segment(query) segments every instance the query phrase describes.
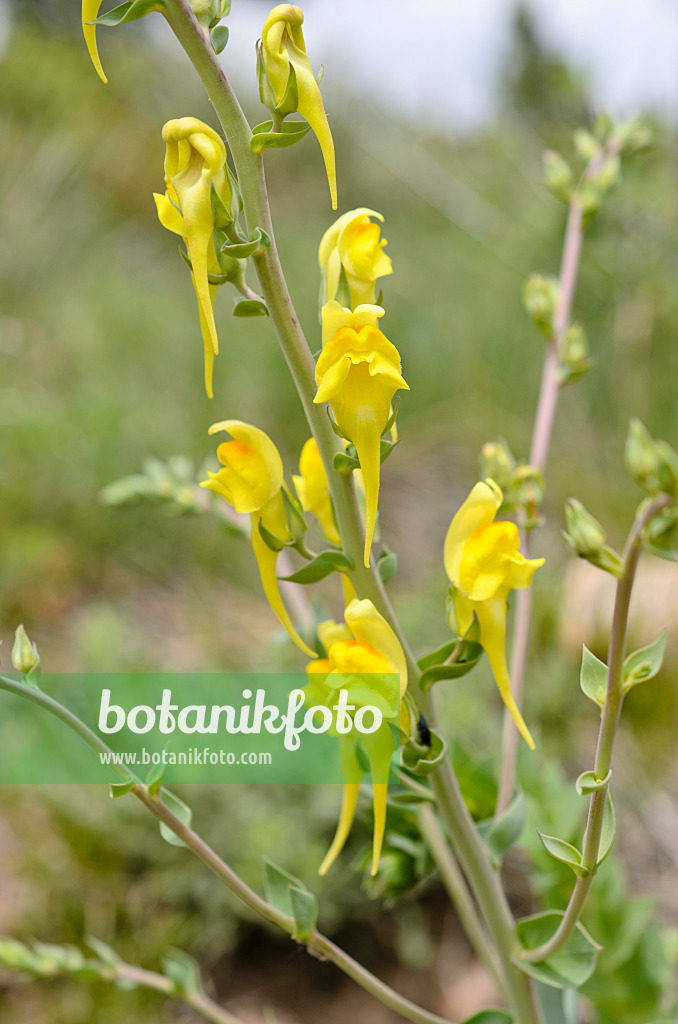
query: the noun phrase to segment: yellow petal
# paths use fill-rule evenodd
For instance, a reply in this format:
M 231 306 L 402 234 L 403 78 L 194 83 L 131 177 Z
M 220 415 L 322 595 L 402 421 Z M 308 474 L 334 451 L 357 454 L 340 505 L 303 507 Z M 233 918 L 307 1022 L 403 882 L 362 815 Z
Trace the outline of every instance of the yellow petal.
M 300 67 L 293 61 L 297 78 L 298 98 L 298 111 L 301 115 L 311 126 L 318 139 L 323 157 L 331 196 L 332 209 L 337 210 L 337 191 L 335 154 L 334 145 L 327 117 L 325 112 L 321 93 L 312 71 Z
M 354 599 L 345 610 L 345 621 L 357 641 L 368 645 L 385 657 L 390 667 L 390 671 L 399 675 L 401 698 L 407 686 L 407 662 L 401 644 L 391 626 L 368 599 Z
M 100 60 L 96 40 L 96 26 L 88 24 L 97 18 L 101 4 L 101 0 L 82 0 L 82 7 L 81 12 L 83 33 L 87 48 L 94 67 L 101 80 L 107 84 L 107 78 L 104 72 Z
M 273 551 L 264 541 L 259 531 L 260 516 L 255 512 L 251 518 L 251 542 L 259 570 L 262 585 L 267 600 L 271 608 L 295 644 L 307 655 L 315 660 L 317 654 L 309 647 L 298 634 L 292 622 L 282 599 L 277 582 L 276 567 L 278 552 Z
M 324 648 L 327 652 L 336 643 L 341 641 L 348 640 L 352 637 L 349 629 L 345 623 L 337 623 L 332 620 L 327 620 L 319 624 L 317 628 L 318 637 Z
M 355 810 L 359 793 L 359 782 L 344 784 L 342 794 L 342 802 L 339 821 L 333 841 L 318 871 L 319 875 L 324 876 L 336 859 L 343 848 L 348 837 L 355 815 Z
M 475 484 L 470 494 L 452 520 L 446 536 L 444 548 L 444 564 L 448 577 L 453 584 L 458 585 L 460 564 L 464 546 L 472 533 L 480 527 L 488 525 L 492 522 L 503 500 L 502 492 L 491 479 Z
M 366 208 L 358 208 L 347 212 L 339 217 L 324 234 L 319 247 L 319 263 L 321 270 L 327 262 L 332 251 L 337 248 L 339 236 L 343 228 L 354 221 L 358 222 L 368 220 L 372 216 L 383 222 L 384 218 L 379 212 Z
M 536 747 L 513 696 L 505 651 L 506 617 L 507 611 L 505 598 L 499 597 L 473 605 L 480 625 L 480 641 L 488 657 L 496 683 L 503 701 L 523 738 L 532 750 Z
M 250 450 L 251 469 L 247 470 L 241 462 L 233 466 L 244 478 L 256 496 L 256 509 L 248 507 L 247 511 L 254 511 L 263 507 L 279 492 L 283 482 L 283 466 L 281 457 L 275 445 L 264 431 L 252 425 L 236 419 L 216 422 L 209 429 L 209 435 L 223 431 L 229 433 L 233 439 Z M 225 451 L 224 456 L 230 454 Z M 238 454 L 234 451 L 234 457 Z
M 299 464 L 301 476 L 294 476 L 293 480 L 303 509 L 313 514 L 318 520 L 325 536 L 329 542 L 338 545 L 342 542 L 335 523 L 332 504 L 329 492 L 329 483 L 315 438 L 310 438 L 302 448 Z
M 378 320 L 385 312 L 382 307 L 370 304 L 364 304 L 357 307 L 354 312 L 341 306 L 336 300 L 332 299 L 323 306 L 321 313 L 323 347 L 332 339 L 341 328 L 348 327 L 357 331 L 361 327 L 369 325 L 377 328 Z
M 218 348 L 215 350 L 211 333 L 203 312 L 202 304 L 198 300 L 198 308 L 201 334 L 203 342 L 204 354 L 204 365 L 205 387 L 207 395 L 210 399 L 213 398 L 213 367 L 215 354 L 218 354 Z M 209 284 L 208 291 L 210 306 L 213 309 L 217 286 Z M 195 279 L 192 273 L 191 278 L 195 288 Z
M 511 572 L 514 558 L 518 554 L 519 534 L 517 526 L 513 522 L 500 521 L 479 527 L 469 537 L 463 547 L 462 555 L 459 565 L 459 585 L 471 601 L 485 601 L 503 590 L 506 594 L 510 588 L 508 582 Z
M 172 202 L 167 194 L 152 193 L 155 201 L 158 217 L 163 227 L 170 231 L 183 237 L 185 236 L 185 227 L 183 218 L 180 212 Z
M 372 876 L 377 875 L 381 854 L 385 830 L 387 797 L 388 787 L 387 783 L 373 783 L 373 810 L 374 818 L 373 847 L 371 871 Z

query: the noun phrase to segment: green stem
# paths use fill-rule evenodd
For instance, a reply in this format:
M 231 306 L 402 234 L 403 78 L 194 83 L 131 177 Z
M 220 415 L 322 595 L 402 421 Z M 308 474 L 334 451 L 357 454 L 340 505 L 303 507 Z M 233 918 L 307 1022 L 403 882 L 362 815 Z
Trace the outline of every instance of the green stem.
M 185 845 L 214 872 L 239 899 L 258 915 L 290 934 L 295 930 L 294 921 L 282 913 L 251 889 L 201 837 L 186 825 L 158 798 L 152 798 L 144 784 L 138 779 L 131 791 L 154 816 L 169 827 Z M 308 949 L 320 954 L 333 962 L 379 1000 L 416 1024 L 450 1024 L 444 1019 L 417 1006 L 383 983 L 322 934 L 315 930 L 306 944 Z M 62 721 L 98 753 L 113 753 L 98 736 L 65 707 L 46 694 L 8 677 L 0 676 L 0 689 L 15 694 L 36 704 Z M 126 779 L 133 773 L 112 764 L 116 771 Z M 217 1019 L 217 1024 L 227 1024 L 226 1017 Z
M 623 702 L 623 666 L 626 649 L 631 598 L 642 547 L 642 532 L 652 517 L 673 500 L 667 495 L 659 495 L 636 519 L 627 539 L 623 555 L 623 570 L 617 584 L 608 656 L 607 688 L 598 737 L 594 771 L 599 781 L 609 774 Z M 557 952 L 565 943 L 578 923 L 596 874 L 603 820 L 609 785 L 605 786 L 591 795 L 582 853 L 582 864 L 588 874 L 578 877 L 564 915 L 556 932 L 547 942 L 536 948 L 522 954 L 523 959 L 532 962 L 541 961 Z
M 186 0 L 165 0 L 165 17 L 206 88 L 229 144 L 240 185 L 249 238 L 257 225 L 270 236 L 271 246 L 253 255 L 264 298 L 327 473 L 337 523 L 345 551 L 356 567 L 350 574 L 358 595 L 370 599 L 391 625 L 402 644 L 408 664 L 409 685 L 422 712 L 430 721 L 434 715 L 430 698 L 417 689 L 418 666 L 394 614 L 373 562 L 369 568 L 363 565 L 364 531 L 352 479 L 334 471 L 334 456 L 343 450 L 331 427 L 325 410 L 313 402 L 316 391 L 314 361 L 291 300 L 278 255 L 268 201 L 262 155 L 253 155 L 249 143 L 252 133 L 233 91 L 204 36 Z M 514 922 L 502 889 L 463 800 L 449 762 L 433 774 L 432 781 L 448 833 L 455 844 L 464 872 L 473 888 L 487 922 L 496 940 L 505 977 L 522 1024 L 538 1024 L 539 1015 L 527 977 L 510 962 L 515 949 Z
M 487 935 L 480 920 L 463 876 L 450 849 L 433 808 L 429 805 L 423 805 L 419 812 L 419 825 L 421 833 L 437 866 L 441 879 L 474 951 L 493 979 L 499 992 L 505 995 L 505 985 Z
M 187 992 L 180 994 L 173 982 L 166 976 L 124 963 L 116 963 L 112 969 L 115 981 L 124 981 L 139 986 L 157 991 L 182 1002 L 196 1011 L 211 1024 L 245 1024 L 242 1020 L 221 1007 L 202 992 Z

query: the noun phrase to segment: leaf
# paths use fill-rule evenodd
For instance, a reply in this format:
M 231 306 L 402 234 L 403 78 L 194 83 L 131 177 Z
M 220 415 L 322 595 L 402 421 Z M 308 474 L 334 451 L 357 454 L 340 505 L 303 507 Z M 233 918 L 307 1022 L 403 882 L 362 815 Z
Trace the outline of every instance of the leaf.
M 499 818 L 493 821 L 483 836 L 484 841 L 490 853 L 491 858 L 496 867 L 500 866 L 504 853 L 519 839 L 525 825 L 526 811 L 524 798 L 522 793 L 518 793 L 514 799 Z
M 607 687 L 607 666 L 590 652 L 584 644 L 583 649 L 580 677 L 580 686 L 585 695 L 602 709 L 604 706 Z
M 388 802 L 394 806 L 406 808 L 420 805 L 426 803 L 436 803 L 436 799 L 433 793 L 426 795 L 419 791 L 406 790 L 393 794 L 389 793 Z
M 179 949 L 170 949 L 163 959 L 162 965 L 164 975 L 172 981 L 176 995 L 180 997 L 191 996 L 202 994 L 203 990 L 199 965 L 190 955 Z
M 226 243 L 220 246 L 220 252 L 234 259 L 242 259 L 247 258 L 252 255 L 260 248 L 264 249 L 270 247 L 270 238 L 266 232 L 258 227 L 255 229 L 253 239 L 244 242 Z M 259 300 L 239 300 L 250 302 Z M 244 314 L 233 314 L 236 315 L 246 315 Z
M 280 126 L 280 130 L 275 132 L 271 131 L 273 124 L 272 120 L 253 127 L 250 145 L 253 153 L 259 154 L 270 148 L 286 148 L 302 140 L 310 130 L 310 124 L 299 121 L 283 122 Z
M 110 783 L 110 796 L 113 798 L 117 798 L 125 795 L 131 791 L 136 783 L 136 780 L 130 776 L 128 780 L 117 783 Z
M 397 570 L 398 560 L 397 554 L 383 549 L 377 560 L 377 570 L 381 579 L 384 584 L 388 583 L 393 577 Z
M 229 36 L 229 28 L 224 25 L 218 25 L 210 31 L 210 41 L 215 54 L 220 54 L 225 48 L 228 42 Z
M 483 649 L 479 643 L 462 641 L 462 652 L 454 661 L 448 664 L 431 665 L 422 674 L 419 681 L 420 688 L 426 692 L 435 682 L 445 679 L 454 679 L 459 678 L 471 671 L 477 664 L 483 653 Z M 453 649 L 457 645 L 453 644 Z
M 616 830 L 616 818 L 611 798 L 608 792 L 605 806 L 598 854 L 597 866 L 601 865 L 608 855 L 613 844 Z
M 290 894 L 295 927 L 292 937 L 295 941 L 304 942 L 309 940 L 316 926 L 318 915 L 318 902 L 316 896 L 304 887 L 290 886 Z
M 90 24 L 112 27 L 137 20 L 154 11 L 160 11 L 163 5 L 161 0 L 134 0 L 121 4 L 107 13 L 93 20 Z
M 408 740 L 402 748 L 402 764 L 405 769 L 416 775 L 428 775 L 442 762 L 447 755 L 447 746 L 443 738 L 432 729 L 428 729 L 428 739 L 431 741 L 427 744 L 420 743 L 413 739 Z
M 653 643 L 634 652 L 625 659 L 623 669 L 623 675 L 622 694 L 627 693 L 631 688 L 656 676 L 661 669 L 667 637 L 667 629 Z
M 264 527 L 261 519 L 258 524 L 258 529 L 261 537 L 264 542 L 272 551 L 279 552 L 285 547 L 285 544 Z
M 459 638 L 454 638 L 432 652 L 418 659 L 417 663 L 420 669 L 423 671 L 432 666 L 441 664 L 444 661 L 452 654 L 456 646 L 463 641 Z
M 514 1018 L 504 1011 L 498 1010 L 486 1010 L 476 1014 L 462 1022 L 462 1024 L 514 1024 Z
M 546 960 L 532 963 L 522 959 L 519 955 L 513 958 L 513 963 L 533 978 L 553 987 L 563 989 L 580 988 L 588 979 L 594 971 L 601 946 L 591 937 L 581 924 L 577 923 L 573 932 L 558 952 Z M 521 920 L 517 923 L 516 934 L 521 944 L 525 949 L 536 948 L 549 939 L 555 932 L 563 916 L 563 911 L 546 911 Z
M 591 770 L 583 772 L 576 781 L 575 785 L 577 793 L 581 796 L 585 796 L 604 788 L 608 784 L 612 774 L 611 768 L 603 779 L 597 779 L 595 772 Z
M 352 561 L 340 552 L 328 550 L 320 553 L 306 565 L 293 574 L 279 579 L 300 584 L 311 584 L 323 579 L 334 572 L 348 572 L 354 568 Z
M 148 789 L 149 795 L 153 798 L 157 795 L 162 785 L 165 772 L 164 771 L 164 765 L 160 764 L 152 766 L 149 772 L 145 783 Z
M 557 989 L 537 981 L 536 986 L 538 997 L 546 1024 L 578 1024 L 579 1020 L 578 1005 L 578 994 L 576 989 Z
M 122 962 L 122 958 L 112 948 L 102 941 L 97 938 L 92 936 L 88 936 L 85 941 L 87 946 L 95 953 L 101 962 L 109 966 L 116 966 Z
M 547 853 L 556 860 L 569 866 L 578 876 L 586 877 L 590 872 L 582 866 L 582 855 L 579 850 L 567 842 L 556 837 L 549 836 L 542 833 L 537 829 L 539 837 Z
M 268 309 L 262 300 L 241 298 L 236 300 L 234 304 L 233 315 L 239 317 L 269 316 Z
M 170 791 L 163 789 L 162 794 L 163 802 L 172 813 L 186 826 L 190 827 L 192 819 L 192 810 L 183 801 Z M 163 822 L 159 823 L 161 836 L 171 845 L 184 847 L 185 843 Z
M 299 879 L 265 859 L 264 863 L 265 871 L 264 885 L 266 898 L 271 905 L 281 913 L 294 920 L 295 928 L 292 937 L 297 941 L 307 941 L 315 927 L 318 914 L 318 904 L 315 895 L 309 891 Z

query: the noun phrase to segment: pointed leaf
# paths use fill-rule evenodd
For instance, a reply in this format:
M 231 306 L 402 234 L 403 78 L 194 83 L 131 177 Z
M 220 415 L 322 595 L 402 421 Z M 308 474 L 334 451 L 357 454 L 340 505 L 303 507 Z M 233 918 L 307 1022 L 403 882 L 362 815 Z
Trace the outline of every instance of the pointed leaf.
M 552 987 L 564 989 L 579 988 L 585 983 L 594 971 L 601 946 L 595 942 L 579 922 L 570 936 L 560 950 L 547 960 L 534 963 L 527 962 L 517 955 L 513 960 L 514 964 L 532 977 Z M 523 919 L 517 923 L 516 934 L 522 946 L 527 949 L 538 947 L 552 936 L 558 927 L 563 916 L 563 911 L 548 911 Z
M 280 127 L 280 131 L 272 132 L 273 121 L 268 121 L 254 127 L 252 136 L 250 140 L 250 146 L 253 153 L 259 154 L 270 148 L 286 148 L 302 140 L 310 130 L 310 125 L 305 122 L 296 121 L 283 123 Z
M 226 242 L 220 246 L 220 252 L 234 259 L 244 259 L 254 254 L 259 248 L 270 248 L 270 239 L 267 233 L 258 227 L 255 229 L 253 239 L 243 242 Z M 245 300 L 248 301 L 256 301 L 254 300 Z
M 614 840 L 616 829 L 616 818 L 611 798 L 608 792 L 604 811 L 603 820 L 598 856 L 597 866 L 600 866 L 609 854 Z
M 612 774 L 611 768 L 603 779 L 597 779 L 594 771 L 590 770 L 581 774 L 576 781 L 576 790 L 579 795 L 585 796 L 604 788 L 608 784 Z
M 477 664 L 483 653 L 483 648 L 478 643 L 462 641 L 462 647 L 460 655 L 452 662 L 448 664 L 431 665 L 422 673 L 419 683 L 422 690 L 427 691 L 435 682 L 445 679 L 454 679 L 459 678 L 471 671 Z M 452 644 L 453 649 L 457 644 Z
M 317 902 L 314 896 L 300 880 L 266 859 L 264 859 L 264 888 L 267 901 L 281 913 L 295 921 L 296 929 L 302 931 L 313 930 L 317 916 Z M 315 917 L 310 925 L 312 916 L 311 911 L 315 905 Z M 295 889 L 297 894 L 292 894 Z
M 585 877 L 589 874 L 588 870 L 582 867 L 582 855 L 575 847 L 561 839 L 543 834 L 537 830 L 540 839 L 547 853 L 556 860 L 569 866 L 578 876 Z
M 179 949 L 170 949 L 163 959 L 162 965 L 164 975 L 172 981 L 176 996 L 182 997 L 202 994 L 203 989 L 199 965 L 190 955 Z
M 151 767 L 145 782 L 151 797 L 155 797 L 161 788 L 165 772 L 164 769 L 165 765 L 159 764 Z
M 87 946 L 95 953 L 101 962 L 110 966 L 116 966 L 122 962 L 122 958 L 118 955 L 116 951 L 102 941 L 97 938 L 92 936 L 88 936 L 85 941 Z
M 514 799 L 499 818 L 493 821 L 483 838 L 495 866 L 499 866 L 505 852 L 519 839 L 525 825 L 526 811 L 524 798 L 522 793 L 518 793 Z
M 163 789 L 162 796 L 162 800 L 168 808 L 184 825 L 190 827 L 192 819 L 192 810 L 179 798 L 170 791 Z M 161 836 L 172 846 L 185 846 L 184 842 L 163 822 L 159 822 Z
M 434 729 L 427 729 L 427 744 L 421 743 L 413 738 L 407 741 L 401 749 L 402 763 L 405 769 L 416 775 L 428 775 L 442 762 L 447 755 L 447 747 L 443 738 Z
M 152 12 L 162 10 L 162 0 L 134 0 L 134 2 L 123 3 L 109 12 L 93 20 L 92 24 L 108 27 L 112 27 L 137 20 Z
M 656 676 L 661 669 L 668 631 L 664 630 L 660 636 L 653 643 L 638 650 L 627 657 L 624 663 L 622 693 L 628 692 L 631 688 Z
M 334 572 L 348 572 L 354 568 L 353 563 L 341 552 L 328 550 L 320 553 L 301 569 L 289 576 L 279 578 L 286 581 L 303 584 L 311 584 L 323 579 Z
M 514 1018 L 503 1010 L 486 1010 L 476 1014 L 462 1022 L 462 1024 L 514 1024 Z
M 590 652 L 584 644 L 583 649 L 580 679 L 580 686 L 585 695 L 602 709 L 604 706 L 607 687 L 607 666 Z
M 292 938 L 299 942 L 305 942 L 309 940 L 316 926 L 318 915 L 318 902 L 316 896 L 304 887 L 290 885 L 289 890 L 295 926 Z

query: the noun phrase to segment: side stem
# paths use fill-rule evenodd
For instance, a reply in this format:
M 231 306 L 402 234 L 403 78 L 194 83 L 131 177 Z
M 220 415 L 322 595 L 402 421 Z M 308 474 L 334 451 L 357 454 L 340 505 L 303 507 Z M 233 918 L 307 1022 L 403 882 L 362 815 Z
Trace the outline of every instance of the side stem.
M 606 777 L 611 767 L 614 746 L 623 703 L 623 666 L 626 649 L 631 598 L 642 547 L 642 531 L 653 516 L 673 500 L 667 495 L 659 495 L 636 520 L 628 536 L 623 557 L 623 572 L 617 584 L 608 657 L 607 687 L 598 738 L 594 770 L 596 779 L 600 780 Z M 579 919 L 589 894 L 597 868 L 604 813 L 609 788 L 608 784 L 591 795 L 582 853 L 582 864 L 587 873 L 578 877 L 565 913 L 558 928 L 550 940 L 538 947 L 522 954 L 524 959 L 531 962 L 541 961 L 557 952 L 569 938 Z

